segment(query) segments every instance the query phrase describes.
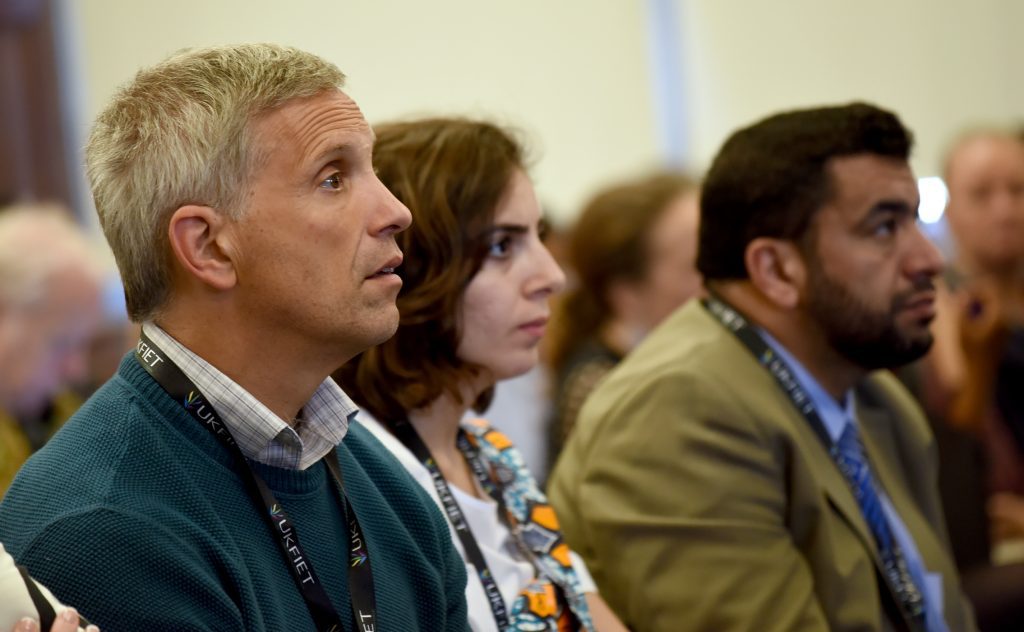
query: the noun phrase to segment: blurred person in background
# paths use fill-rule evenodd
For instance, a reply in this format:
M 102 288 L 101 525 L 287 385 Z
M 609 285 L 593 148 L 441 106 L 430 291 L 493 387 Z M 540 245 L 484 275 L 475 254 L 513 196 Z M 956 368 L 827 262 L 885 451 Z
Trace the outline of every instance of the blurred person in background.
M 925 407 L 937 439 L 940 457 L 939 483 L 953 550 L 964 577 L 964 588 L 975 604 L 981 630 L 1018 630 L 1024 627 L 1024 553 L 1021 542 L 1024 535 L 1024 393 L 1019 387 L 1024 379 L 1024 142 L 1008 129 L 980 128 L 961 133 L 946 153 L 944 175 L 950 196 L 945 212 L 955 251 L 937 286 L 937 315 L 933 328 L 936 343 L 925 358 L 899 373 Z
M 398 237 L 405 257 L 400 273 L 404 282 L 398 300 L 401 321 L 396 335 L 340 368 L 335 377 L 373 419 L 360 415 L 360 421 L 391 451 L 448 516 L 452 538 L 466 563 L 469 622 L 474 631 L 624 630 L 601 599 L 581 561 L 564 545 L 555 515 L 509 439 L 482 420 L 464 421 L 468 411 L 482 412 L 489 406 L 496 382 L 526 373 L 537 364 L 539 344 L 548 318 L 550 297 L 564 285 L 564 274 L 542 243 L 543 225 L 540 206 L 525 169 L 523 149 L 509 133 L 490 123 L 459 119 L 430 119 L 377 126 L 373 163 L 381 179 L 413 214 L 412 228 Z
M 599 380 L 672 311 L 701 292 L 701 277 L 696 268 L 696 257 L 699 211 L 697 187 L 693 180 L 682 174 L 667 172 L 619 184 L 601 191 L 584 208 L 569 235 L 567 266 L 576 280 L 557 302 L 548 351 L 554 379 L 554 413 L 550 423 L 549 463 L 553 465 L 573 426 L 581 406 Z
M 52 418 L 63 421 L 68 414 L 46 415 L 55 397 L 86 378 L 88 373 L 87 349 L 101 318 L 101 267 L 88 239 L 62 208 L 44 206 L 23 206 L 0 210 L 0 496 L 6 490 L 18 469 L 33 451 L 43 443 L 56 428 L 45 421 Z
M 1024 493 L 1024 393 L 1019 386 L 1024 380 L 1024 144 L 1010 132 L 987 130 L 967 132 L 954 143 L 946 158 L 945 179 L 950 193 L 946 215 L 955 247 L 955 254 L 943 276 L 941 307 L 936 323 L 936 344 L 927 361 L 929 383 L 923 395 L 928 410 L 941 416 L 955 428 L 968 431 L 984 441 L 989 459 L 989 482 L 992 492 Z

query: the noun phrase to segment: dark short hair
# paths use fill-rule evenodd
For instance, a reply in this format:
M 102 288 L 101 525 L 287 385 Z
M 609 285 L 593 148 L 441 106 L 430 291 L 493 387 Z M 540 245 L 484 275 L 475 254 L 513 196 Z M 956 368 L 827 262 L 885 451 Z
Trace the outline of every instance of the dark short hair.
M 516 169 L 524 168 L 524 150 L 512 133 L 491 123 L 455 118 L 435 118 L 376 126 L 373 164 L 382 182 L 412 212 L 413 226 L 396 236 L 405 258 L 398 272 L 404 283 L 397 300 L 401 320 L 395 336 L 383 343 L 367 350 L 336 371 L 334 377 L 359 405 L 387 426 L 405 418 L 408 411 L 425 406 L 446 392 L 459 399 L 458 383 L 477 369 L 458 359 L 456 352 L 461 335 L 458 312 L 464 290 L 482 265 L 488 248 L 486 233 L 493 223 L 495 209 L 509 187 Z M 478 411 L 488 406 L 494 390 L 489 388 L 473 405 Z
M 706 280 L 748 279 L 745 263 L 745 249 L 756 237 L 772 237 L 804 243 L 814 214 L 832 197 L 832 181 L 829 171 L 830 159 L 865 153 L 906 160 L 914 140 L 895 114 L 866 103 L 854 103 L 846 105 L 791 111 L 772 116 L 734 133 L 721 148 L 705 178 L 702 190 L 697 267 Z

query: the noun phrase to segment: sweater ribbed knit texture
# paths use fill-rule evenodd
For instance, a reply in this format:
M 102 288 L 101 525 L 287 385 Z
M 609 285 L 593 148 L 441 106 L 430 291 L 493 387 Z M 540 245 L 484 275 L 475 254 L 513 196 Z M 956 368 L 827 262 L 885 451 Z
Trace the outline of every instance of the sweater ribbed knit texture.
M 106 632 L 150 630 L 268 631 L 316 629 L 256 499 L 250 493 L 232 456 L 208 431 L 185 412 L 129 355 L 115 375 L 20 472 L 0 507 L 0 542 L 63 602 L 72 604 Z M 467 630 L 464 565 L 452 546 L 445 519 L 401 465 L 357 422 L 337 449 L 348 494 L 368 542 L 378 613 L 379 632 Z M 342 502 L 323 462 L 301 472 L 252 464 L 291 517 L 303 547 L 348 629 L 353 629 L 346 565 L 348 542 Z

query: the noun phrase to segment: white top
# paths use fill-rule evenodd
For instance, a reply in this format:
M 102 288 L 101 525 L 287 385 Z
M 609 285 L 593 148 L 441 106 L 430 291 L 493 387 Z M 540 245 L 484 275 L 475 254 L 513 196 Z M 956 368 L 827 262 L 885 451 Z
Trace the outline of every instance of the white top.
M 511 605 L 521 590 L 535 578 L 535 569 L 519 552 L 508 529 L 499 518 L 497 502 L 489 498 L 481 499 L 464 492 L 455 486 L 449 486 L 482 553 L 506 604 Z M 444 514 L 444 509 L 429 472 L 414 454 L 383 426 L 364 411 L 360 411 L 356 422 L 362 424 L 393 453 L 402 465 L 431 497 Z M 466 591 L 469 623 L 473 632 L 499 632 L 475 566 L 466 561 L 467 584 Z M 570 558 L 579 580 L 582 593 L 596 592 L 596 587 L 582 559 L 571 551 Z M 466 555 L 461 542 L 449 520 L 451 538 L 461 557 L 466 560 Z

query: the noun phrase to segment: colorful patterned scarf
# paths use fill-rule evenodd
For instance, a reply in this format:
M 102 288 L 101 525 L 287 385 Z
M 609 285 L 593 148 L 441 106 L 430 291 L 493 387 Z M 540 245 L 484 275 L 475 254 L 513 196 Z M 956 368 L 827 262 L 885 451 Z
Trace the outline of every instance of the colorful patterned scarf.
M 506 436 L 481 419 L 475 419 L 463 425 L 470 443 L 478 450 L 479 456 L 491 474 L 492 486 L 484 489 L 505 508 L 511 533 L 520 550 L 537 568 L 537 577 L 521 591 L 510 608 L 510 629 L 518 631 L 542 632 L 585 631 L 590 632 L 594 630 L 586 600 L 570 560 L 569 548 L 563 539 L 555 513 L 527 468 L 519 452 Z

